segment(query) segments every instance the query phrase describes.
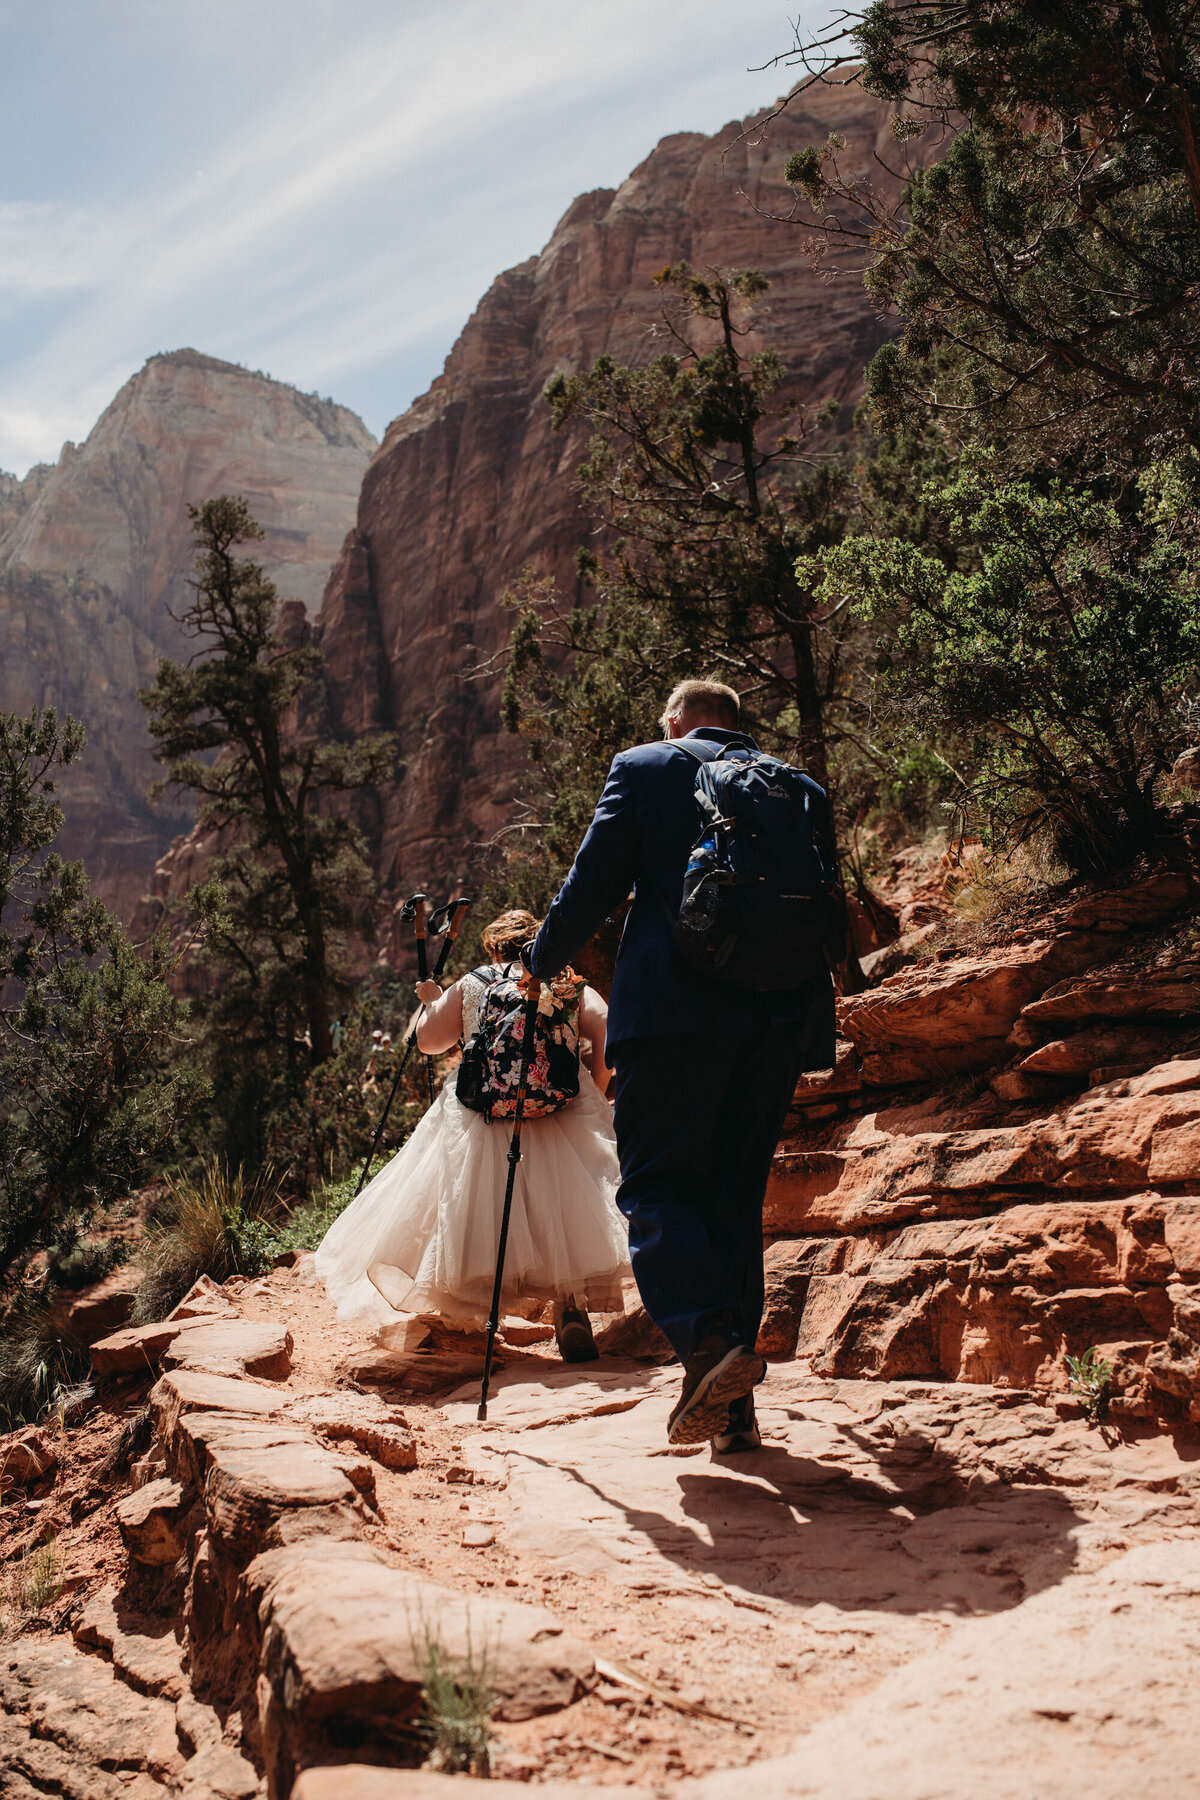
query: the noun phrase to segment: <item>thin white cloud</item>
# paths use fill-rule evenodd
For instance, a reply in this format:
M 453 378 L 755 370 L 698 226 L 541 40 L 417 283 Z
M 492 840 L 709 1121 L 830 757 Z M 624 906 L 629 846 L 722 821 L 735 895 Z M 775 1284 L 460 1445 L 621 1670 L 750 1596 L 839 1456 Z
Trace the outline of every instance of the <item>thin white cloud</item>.
M 113 275 L 119 264 L 121 253 L 120 230 L 109 216 L 78 207 L 51 202 L 31 203 L 14 202 L 0 205 L 0 297 L 23 297 L 88 288 Z
M 300 72 L 198 159 L 188 143 L 148 146 L 144 183 L 87 207 L 74 200 L 0 207 L 0 297 L 54 293 L 65 301 L 6 367 L 0 401 L 0 468 L 55 456 L 63 436 L 82 437 L 96 419 L 98 382 L 125 380 L 150 353 L 187 344 L 269 369 L 307 386 L 383 363 L 442 328 L 446 346 L 502 262 L 533 252 L 578 188 L 618 178 L 669 128 L 712 129 L 721 119 L 680 117 L 688 101 L 710 108 L 729 87 L 728 118 L 754 103 L 743 68 L 761 50 L 765 28 L 787 42 L 786 12 L 763 0 L 746 5 L 747 52 L 729 63 L 731 28 L 724 0 L 573 0 L 446 1 L 434 8 L 371 11 L 345 0 L 345 48 Z M 754 89 L 759 105 L 771 99 L 781 81 L 767 76 Z M 624 167 L 611 167 L 618 139 Z

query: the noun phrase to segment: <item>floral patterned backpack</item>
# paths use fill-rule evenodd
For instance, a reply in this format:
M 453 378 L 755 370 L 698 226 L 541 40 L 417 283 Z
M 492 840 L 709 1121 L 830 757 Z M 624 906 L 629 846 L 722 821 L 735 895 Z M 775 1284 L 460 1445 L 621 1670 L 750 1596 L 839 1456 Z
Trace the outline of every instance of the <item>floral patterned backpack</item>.
M 479 998 L 477 1026 L 465 1045 L 456 1080 L 456 1094 L 460 1103 L 489 1120 L 514 1117 L 524 1036 L 529 976 L 519 963 L 475 969 L 468 978 L 482 984 L 486 990 Z M 533 1118 L 550 1115 L 568 1105 L 579 1094 L 579 1002 L 585 982 L 570 969 L 542 987 L 535 1028 L 535 1045 L 527 1082 L 524 1117 Z

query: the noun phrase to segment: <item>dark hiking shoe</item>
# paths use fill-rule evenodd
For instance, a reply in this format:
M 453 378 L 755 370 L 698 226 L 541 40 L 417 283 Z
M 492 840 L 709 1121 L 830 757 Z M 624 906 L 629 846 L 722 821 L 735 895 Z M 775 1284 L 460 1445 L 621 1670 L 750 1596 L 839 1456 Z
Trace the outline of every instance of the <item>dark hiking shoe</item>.
M 686 1364 L 681 1397 L 669 1420 L 668 1441 L 674 1445 L 701 1443 L 726 1430 L 730 1405 L 750 1392 L 765 1375 L 765 1361 L 752 1349 L 719 1336 L 710 1336 L 703 1339 Z
M 725 1429 L 717 1433 L 712 1440 L 713 1454 L 724 1455 L 736 1454 L 761 1449 L 762 1439 L 756 1420 L 753 1394 L 749 1393 L 729 1405 Z
M 567 1304 L 560 1307 L 556 1306 L 554 1313 L 555 1337 L 563 1362 L 582 1363 L 597 1359 L 599 1354 L 587 1314 L 573 1305 Z

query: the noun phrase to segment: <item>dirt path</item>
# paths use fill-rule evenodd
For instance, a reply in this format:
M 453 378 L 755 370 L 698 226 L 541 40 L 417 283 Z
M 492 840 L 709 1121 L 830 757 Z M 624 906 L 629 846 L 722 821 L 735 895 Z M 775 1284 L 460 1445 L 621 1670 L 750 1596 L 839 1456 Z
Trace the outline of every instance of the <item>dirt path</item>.
M 773 1365 L 759 1397 L 764 1450 L 732 1460 L 667 1449 L 664 1424 L 678 1384 L 674 1372 L 606 1360 L 577 1371 L 533 1350 L 512 1358 L 496 1379 L 487 1423 L 477 1423 L 474 1379 L 443 1395 L 412 1390 L 439 1379 L 438 1357 L 387 1366 L 336 1324 L 309 1269 L 278 1271 L 242 1304 L 247 1317 L 286 1318 L 296 1342 L 292 1386 L 319 1388 L 350 1379 L 401 1399 L 419 1447 L 416 1471 L 379 1476 L 379 1503 L 395 1557 L 454 1587 L 540 1602 L 597 1652 L 612 1679 L 568 1711 L 505 1728 L 497 1774 L 651 1786 L 769 1759 L 759 1773 L 795 1793 L 832 1796 L 1109 1793 L 1200 1794 L 1194 1746 L 1200 1715 L 1193 1658 L 1200 1647 L 1200 1443 L 1098 1431 L 1003 1390 L 913 1382 L 887 1384 L 812 1380 L 796 1363 Z
M 479 1635 L 490 1616 L 510 1641 L 493 1646 L 510 1683 L 529 1684 L 531 1658 L 586 1661 L 588 1682 L 560 1684 L 552 1710 L 498 1722 L 494 1775 L 742 1800 L 748 1780 L 763 1795 L 807 1800 L 1200 1800 L 1200 1438 L 1089 1429 L 1017 1392 L 926 1382 L 813 1379 L 798 1362 L 774 1363 L 759 1396 L 765 1447 L 757 1454 L 714 1460 L 708 1447 L 672 1451 L 664 1432 L 678 1374 L 630 1361 L 566 1368 L 542 1346 L 505 1352 L 486 1423 L 476 1419 L 478 1357 L 380 1352 L 337 1323 L 308 1262 L 218 1295 L 229 1332 L 292 1343 L 290 1372 L 202 1379 L 172 1457 L 217 1443 L 222 1487 L 160 1481 L 164 1505 L 206 1507 L 228 1568 L 223 1602 L 245 1645 L 249 1605 L 271 1615 L 258 1655 L 287 1639 L 300 1669 L 324 1691 L 353 1698 L 348 1737 L 292 1722 L 289 1682 L 272 1661 L 257 1726 L 211 1685 L 220 1672 L 222 1629 L 205 1626 L 209 1673 L 195 1699 L 196 1641 L 177 1615 L 139 1615 L 117 1517 L 130 1489 L 102 1473 L 123 1418 L 135 1419 L 152 1377 L 129 1377 L 80 1425 L 67 1429 L 62 1471 L 0 1516 L 9 1582 L 38 1544 L 59 1533 L 66 1586 L 43 1617 L 5 1620 L 0 1796 L 36 1800 L 256 1800 L 264 1755 L 278 1800 L 432 1800 L 430 1780 L 353 1766 L 355 1741 L 369 1759 L 410 1763 L 423 1753 L 411 1729 L 386 1748 L 395 1659 L 412 1650 L 397 1594 L 411 1578 L 472 1605 Z M 416 1467 L 389 1467 L 349 1438 L 361 1420 L 400 1407 L 415 1443 Z M 275 1532 L 249 1603 L 256 1506 Z

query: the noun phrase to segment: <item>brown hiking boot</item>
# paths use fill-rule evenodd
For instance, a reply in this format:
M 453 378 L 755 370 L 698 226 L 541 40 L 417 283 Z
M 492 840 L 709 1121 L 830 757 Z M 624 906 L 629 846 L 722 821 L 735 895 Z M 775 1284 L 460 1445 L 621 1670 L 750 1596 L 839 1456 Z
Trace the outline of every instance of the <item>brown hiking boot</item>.
M 755 1416 L 754 1398 L 752 1393 L 748 1393 L 730 1404 L 724 1429 L 716 1433 L 712 1440 L 713 1453 L 719 1455 L 739 1454 L 761 1448 L 762 1440 Z
M 751 1393 L 754 1386 L 764 1378 L 766 1367 L 764 1359 L 751 1348 L 715 1334 L 703 1338 L 687 1362 L 680 1399 L 669 1420 L 668 1441 L 674 1445 L 697 1443 L 711 1440 L 725 1432 L 732 1403 Z
M 597 1359 L 599 1355 L 588 1316 L 585 1312 L 575 1306 L 572 1298 L 564 1304 L 556 1304 L 554 1308 L 554 1326 L 556 1340 L 563 1362 L 582 1363 Z

